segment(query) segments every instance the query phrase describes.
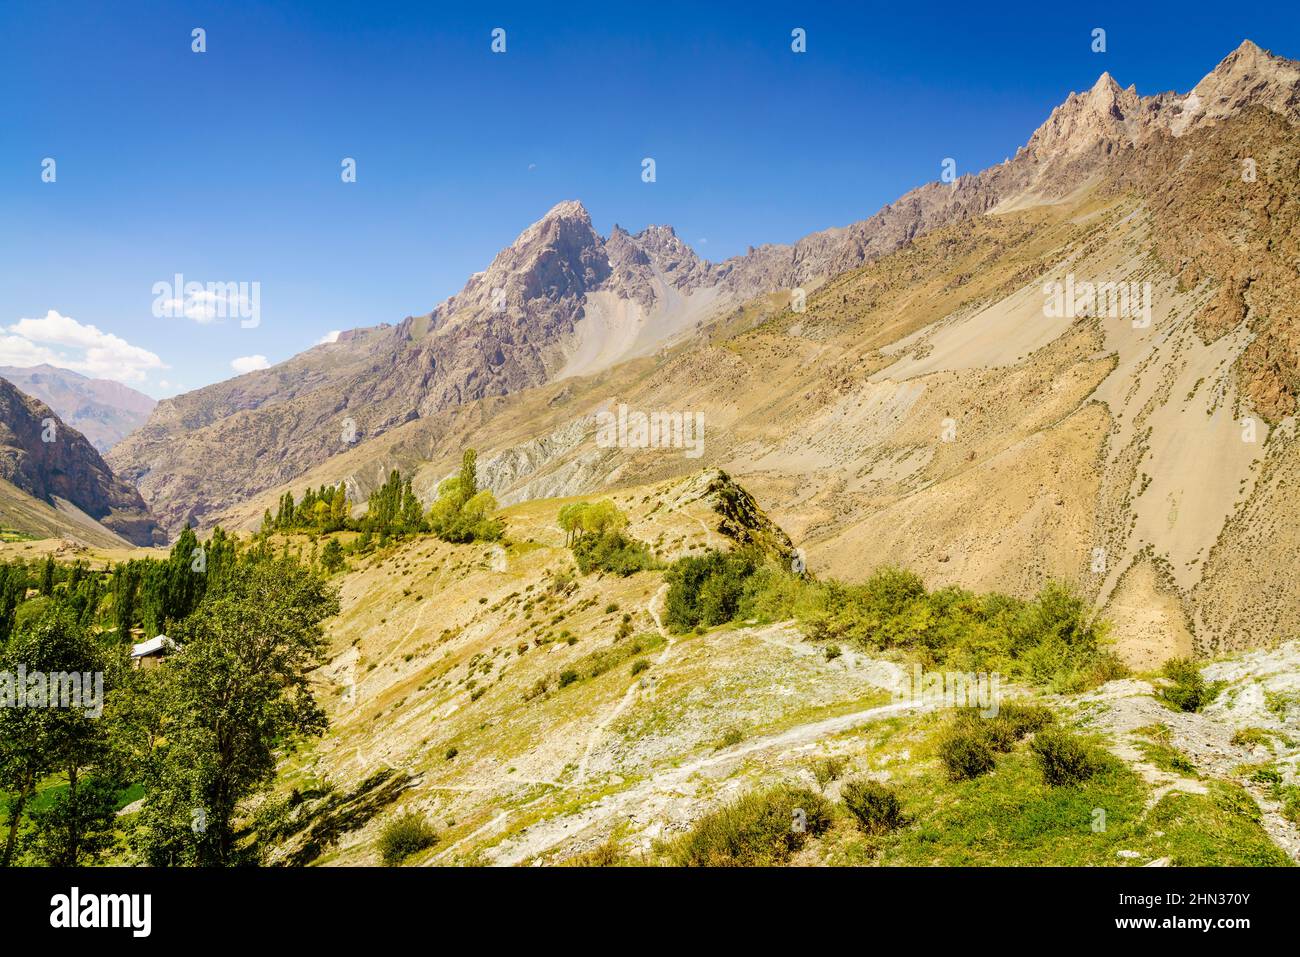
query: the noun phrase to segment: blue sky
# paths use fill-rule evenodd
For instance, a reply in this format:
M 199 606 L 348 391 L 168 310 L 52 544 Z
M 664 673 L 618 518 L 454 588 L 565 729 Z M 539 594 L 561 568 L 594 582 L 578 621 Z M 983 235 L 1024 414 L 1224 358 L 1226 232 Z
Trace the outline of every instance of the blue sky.
M 1246 36 L 1279 54 L 1300 58 L 1300 15 L 1279 5 L 993 4 L 641 4 L 221 3 L 58 3 L 5 0 L 0 17 L 0 363 L 26 364 L 47 356 L 160 397 L 232 376 L 232 362 L 281 361 L 335 331 L 427 312 L 558 200 L 580 198 L 600 231 L 667 222 L 704 257 L 717 261 L 764 242 L 790 242 L 809 232 L 862 219 L 903 192 L 939 175 L 941 159 L 952 156 L 963 174 L 1010 156 L 1070 91 L 1089 88 L 1103 69 L 1143 93 L 1188 89 Z M 179 273 L 188 281 L 260 283 L 260 323 L 154 316 L 155 286 Z M 343 157 L 357 160 L 357 183 L 340 181 Z M 807 53 L 790 51 L 794 27 L 807 30 Z M 491 53 L 491 30 L 506 29 L 506 53 Z M 642 158 L 656 159 L 657 182 L 641 182 Z M 1107 30 L 1105 54 L 1090 51 L 1093 28 Z M 191 52 L 191 30 L 206 30 L 206 53 Z M 55 159 L 55 182 L 42 182 L 44 159 Z

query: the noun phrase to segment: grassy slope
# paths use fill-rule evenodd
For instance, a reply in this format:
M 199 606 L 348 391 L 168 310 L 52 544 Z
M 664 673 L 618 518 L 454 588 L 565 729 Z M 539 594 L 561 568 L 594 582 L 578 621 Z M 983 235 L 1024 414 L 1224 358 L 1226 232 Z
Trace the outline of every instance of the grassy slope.
M 453 546 L 425 538 L 362 561 L 343 577 L 343 612 L 331 629 L 334 659 L 320 674 L 320 690 L 331 711 L 332 729 L 324 742 L 285 761 L 282 785 L 307 790 L 325 781 L 345 793 L 384 766 L 410 774 L 412 787 L 367 824 L 344 835 L 317 860 L 325 864 L 377 864 L 377 839 L 384 822 L 401 810 L 416 809 L 437 828 L 440 841 L 409 859 L 414 864 L 558 862 L 613 838 L 633 860 L 657 861 L 656 843 L 681 832 L 704 812 L 756 787 L 784 781 L 812 787 L 811 763 L 823 755 L 847 761 L 845 774 L 866 773 L 897 785 L 914 824 L 887 838 L 864 838 L 841 812 L 831 832 L 802 851 L 798 862 L 825 864 L 1129 864 L 1165 857 L 1174 864 L 1286 862 L 1250 811 L 1253 805 L 1236 784 L 1207 779 L 1205 793 L 1163 792 L 1140 769 L 1123 762 L 1078 789 L 1047 789 L 1023 745 L 986 778 L 954 785 L 944 778 L 933 749 L 939 716 L 899 711 L 886 687 L 900 666 L 851 651 L 831 661 L 789 625 L 732 625 L 683 636 L 662 636 L 657 626 L 662 576 L 648 571 L 623 579 L 589 576 L 556 590 L 556 574 L 572 566 L 553 518 L 563 501 L 534 501 L 508 510 L 512 540 L 503 571 L 488 545 Z M 720 544 L 715 513 L 676 484 L 665 489 L 633 489 L 615 498 L 633 517 L 632 534 L 658 543 L 666 558 Z M 624 614 L 631 614 L 628 637 L 615 639 Z M 1096 808 L 1106 812 L 1106 829 L 1093 831 Z M 561 688 L 557 677 L 570 669 L 580 678 Z M 596 659 L 614 659 L 613 667 L 591 674 Z M 647 661 L 649 669 L 634 677 L 634 661 Z M 354 699 L 342 693 L 349 679 L 356 682 Z M 653 677 L 652 693 L 639 683 Z
M 11 530 L 32 538 L 63 538 L 74 539 L 98 547 L 131 547 L 124 540 L 71 506 L 66 510 L 57 509 L 33 497 L 5 481 L 0 481 L 0 531 Z M 5 536 L 0 541 L 7 541 L 18 536 Z

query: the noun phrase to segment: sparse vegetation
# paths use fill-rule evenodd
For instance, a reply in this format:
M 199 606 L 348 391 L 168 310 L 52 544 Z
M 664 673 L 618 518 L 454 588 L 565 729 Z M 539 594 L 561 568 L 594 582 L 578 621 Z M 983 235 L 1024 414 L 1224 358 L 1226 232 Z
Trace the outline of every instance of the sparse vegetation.
M 619 866 L 627 862 L 626 853 L 617 840 L 612 836 L 604 842 L 588 850 L 569 857 L 561 862 L 561 866 L 572 867 L 610 867 Z
M 832 755 L 813 759 L 809 764 L 809 768 L 819 788 L 824 791 L 827 785 L 841 777 L 847 765 L 847 761 L 843 757 Z
M 1257 727 L 1245 727 L 1235 730 L 1229 742 L 1235 746 L 1242 747 L 1270 746 L 1275 741 L 1286 747 L 1295 747 L 1294 740 L 1281 732 L 1269 729 Z
M 725 730 L 718 740 L 715 746 L 715 750 L 720 750 L 737 745 L 744 739 L 744 730 L 733 725 Z
M 752 792 L 730 804 L 701 818 L 690 831 L 668 848 L 668 859 L 677 866 L 756 866 L 785 864 L 812 837 L 823 833 L 831 822 L 831 807 L 823 797 L 809 790 L 785 786 L 778 786 L 767 790 Z
M 1104 765 L 1105 761 L 1096 750 L 1069 732 L 1058 729 L 1049 729 L 1036 735 L 1031 746 L 1045 781 L 1052 787 L 1069 787 L 1079 785 L 1098 772 Z
M 845 781 L 841 788 L 841 797 L 846 807 L 857 821 L 860 828 L 866 833 L 872 835 L 883 834 L 902 826 L 904 819 L 901 803 L 894 790 L 876 781 L 862 778 L 856 778 Z
M 388 866 L 395 866 L 419 851 L 434 845 L 438 839 L 436 833 L 423 816 L 413 811 L 407 811 L 388 821 L 381 831 L 378 844 L 383 863 Z
M 1193 660 L 1183 658 L 1175 658 L 1166 662 L 1161 672 L 1171 683 L 1161 688 L 1157 696 L 1172 709 L 1185 712 L 1198 712 L 1217 697 L 1222 688 L 1221 683 L 1207 683 Z

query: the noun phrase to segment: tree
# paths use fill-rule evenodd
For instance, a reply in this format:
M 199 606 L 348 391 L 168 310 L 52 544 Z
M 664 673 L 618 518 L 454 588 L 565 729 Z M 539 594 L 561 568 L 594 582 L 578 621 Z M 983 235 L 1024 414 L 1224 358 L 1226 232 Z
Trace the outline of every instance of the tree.
M 401 523 L 403 530 L 409 533 L 416 533 L 424 531 L 427 527 L 424 517 L 423 505 L 413 491 L 409 477 L 404 483 L 401 513 Z
M 611 532 L 618 532 L 627 526 L 628 520 L 625 514 L 621 512 L 611 500 L 605 499 L 592 504 L 581 513 L 581 527 L 583 532 L 601 535 Z
M 0 647 L 6 642 L 15 625 L 17 609 L 25 594 L 27 586 L 26 568 L 19 562 L 11 564 L 0 563 Z
M 343 550 L 337 539 L 331 537 L 325 544 L 320 556 L 320 563 L 328 574 L 335 574 L 345 566 Z
M 137 612 L 136 602 L 142 575 L 142 565 L 137 559 L 115 565 L 112 579 L 113 591 L 113 609 L 116 626 L 119 638 L 124 639 L 128 638 L 135 621 Z
M 17 849 L 19 829 L 26 813 L 33 826 L 33 850 L 38 861 L 56 866 L 76 866 L 98 857 L 111 841 L 117 778 L 111 763 L 106 726 L 101 722 L 103 695 L 112 686 L 110 661 L 88 633 L 66 609 L 54 608 L 16 632 L 0 656 L 0 672 L 15 677 L 21 669 L 29 676 L 41 675 L 42 698 L 18 707 L 16 699 L 0 709 L 0 789 L 9 793 L 8 828 L 2 859 L 5 867 L 12 863 Z M 68 786 L 46 807 L 31 815 L 32 801 L 41 782 L 55 772 L 63 773 Z M 79 697 L 50 705 L 50 695 L 67 692 L 74 674 Z
M 349 516 L 350 510 L 345 487 L 341 482 L 335 489 L 331 498 L 330 515 L 328 530 L 335 531 L 343 528 Z
M 311 691 L 306 674 L 321 663 L 325 649 L 322 622 L 338 611 L 338 598 L 319 575 L 291 561 L 243 563 L 222 594 L 208 596 L 176 632 L 184 647 L 166 663 L 159 705 L 168 718 L 160 742 L 147 764 L 145 803 L 136 834 L 136 847 L 149 864 L 232 865 L 241 861 L 233 827 L 242 802 L 273 781 L 279 748 L 324 731 L 327 719 Z
M 430 510 L 428 525 L 443 541 L 462 543 L 478 540 L 492 541 L 500 538 L 504 531 L 503 523 L 493 516 L 499 506 L 490 490 L 477 490 L 476 453 L 472 448 L 464 452 L 459 473 L 446 479 L 439 485 L 437 498 Z
M 572 503 L 561 508 L 558 517 L 559 525 L 566 533 L 566 544 L 570 544 L 589 533 L 600 535 L 622 531 L 628 524 L 628 518 L 611 500 L 605 499 L 595 502 L 584 502 Z
M 473 497 L 478 491 L 476 468 L 476 451 L 471 448 L 463 451 L 459 480 L 461 494 L 467 500 Z
M 397 521 L 401 512 L 404 483 L 399 471 L 393 470 L 384 484 L 375 490 L 370 497 L 364 524 L 366 529 L 384 536 L 396 530 Z
M 565 542 L 566 546 L 570 545 L 576 537 L 581 534 L 581 514 L 589 507 L 587 502 L 577 502 L 562 506 L 558 514 L 558 522 L 560 527 L 565 533 Z

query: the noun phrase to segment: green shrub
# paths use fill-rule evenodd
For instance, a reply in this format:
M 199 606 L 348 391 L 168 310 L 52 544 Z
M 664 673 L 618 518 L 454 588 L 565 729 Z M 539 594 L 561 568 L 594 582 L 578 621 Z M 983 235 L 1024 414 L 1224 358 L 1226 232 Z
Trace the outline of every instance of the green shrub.
M 986 729 L 970 720 L 959 719 L 949 726 L 940 738 L 938 749 L 939 756 L 951 782 L 973 779 L 993 770 L 996 765 L 996 757 Z
M 804 845 L 808 837 L 822 834 L 831 822 L 831 807 L 826 800 L 810 790 L 786 786 L 778 786 L 767 790 L 752 792 L 732 803 L 701 818 L 690 831 L 671 846 L 668 857 L 677 866 L 766 866 L 783 864 Z
M 1049 709 L 1039 706 L 1005 703 L 1000 706 L 995 716 L 985 718 L 975 711 L 963 711 L 960 719 L 976 723 L 983 728 L 990 746 L 997 752 L 1008 753 L 1025 737 L 1046 727 L 1054 721 L 1054 715 Z
M 811 761 L 809 767 L 819 788 L 824 790 L 827 784 L 837 779 L 842 775 L 847 763 L 844 758 L 837 756 L 824 756 Z
M 913 651 L 931 667 L 970 672 L 995 672 L 1063 692 L 1077 692 L 1127 674 L 1127 669 L 1107 647 L 1107 625 L 1096 619 L 1090 602 L 1066 585 L 1051 581 L 1030 601 L 996 593 L 978 594 L 950 586 L 929 592 L 917 574 L 900 568 L 879 568 L 859 585 L 792 574 L 750 546 L 726 553 L 716 551 L 677 560 L 667 570 L 666 625 L 679 634 L 741 619 L 772 621 L 794 616 L 809 639 L 826 643 L 826 660 L 833 660 L 846 642 L 872 650 L 898 648 Z
M 1283 776 L 1276 768 L 1269 766 L 1261 766 L 1254 769 L 1250 776 L 1251 780 L 1260 784 L 1280 786 L 1283 781 Z
M 973 779 L 993 770 L 996 764 L 996 753 L 1009 753 L 1023 737 L 1050 725 L 1055 718 L 1051 711 L 1043 707 L 1008 703 L 1000 706 L 996 716 L 985 717 L 977 708 L 960 708 L 939 739 L 938 753 L 950 780 L 957 781 Z
M 1059 729 L 1048 729 L 1036 735 L 1031 747 L 1046 783 L 1051 787 L 1075 786 L 1090 778 L 1103 767 L 1103 762 L 1093 749 L 1073 734 Z
M 905 822 L 898 796 L 891 788 L 873 780 L 857 778 L 848 780 L 841 786 L 841 796 L 846 807 L 856 819 L 860 827 L 865 833 L 875 835 L 886 833 L 899 827 Z
M 744 739 L 744 733 L 741 728 L 733 726 L 726 729 L 714 749 L 718 750 L 738 744 Z
M 773 582 L 779 596 L 792 587 L 802 587 L 799 598 L 745 600 L 747 607 L 777 606 L 796 617 L 808 637 L 821 642 L 850 642 L 871 650 L 898 648 L 916 650 L 933 667 L 974 672 L 996 672 L 1064 692 L 1080 691 L 1125 673 L 1122 664 L 1105 648 L 1106 626 L 1094 618 L 1090 603 L 1063 584 L 1049 583 L 1029 602 L 997 593 L 977 594 L 950 586 L 929 593 L 918 576 L 900 568 L 881 568 L 858 586 L 835 582 Z M 772 580 L 771 574 L 754 576 L 755 582 Z
M 1054 722 L 1055 717 L 1052 711 L 1046 707 L 1035 705 L 1026 705 L 1013 702 L 1009 702 L 1000 705 L 996 719 L 1009 725 L 1015 733 L 1018 739 L 1041 730 Z
M 647 544 L 629 537 L 618 531 L 609 531 L 602 534 L 587 534 L 575 540 L 572 545 L 572 551 L 580 572 L 584 575 L 596 570 L 625 577 L 640 571 L 656 567 L 656 562 Z
M 431 846 L 437 842 L 437 834 L 421 815 L 413 811 L 408 811 L 390 820 L 382 829 L 379 840 L 379 847 L 383 863 L 387 866 L 397 865 L 412 854 Z
M 571 669 L 567 669 L 560 672 L 558 679 L 558 687 L 563 688 L 579 680 L 579 676 L 577 672 Z
M 1167 705 L 1175 710 L 1186 712 L 1199 712 L 1216 697 L 1222 686 L 1218 683 L 1207 683 L 1196 664 L 1192 660 L 1184 658 L 1177 658 L 1166 661 L 1161 673 L 1173 683 L 1160 689 L 1159 696 Z
M 637 659 L 633 664 L 631 668 L 631 674 L 634 676 L 646 670 L 650 667 L 650 663 L 644 659 Z
M 748 577 L 753 574 L 760 561 L 758 554 L 748 549 L 727 553 L 712 551 L 700 556 L 689 556 L 679 559 L 670 566 L 664 578 L 670 587 L 666 600 L 666 616 L 668 627 L 676 632 L 685 632 L 702 625 L 710 627 L 731 621 L 737 614 Z

